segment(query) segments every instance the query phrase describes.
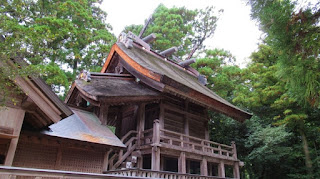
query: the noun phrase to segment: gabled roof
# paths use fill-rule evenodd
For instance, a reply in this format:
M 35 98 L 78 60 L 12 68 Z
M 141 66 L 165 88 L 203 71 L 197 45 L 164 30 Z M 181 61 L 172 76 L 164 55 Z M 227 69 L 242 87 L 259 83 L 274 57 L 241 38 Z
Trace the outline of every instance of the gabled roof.
M 103 74 L 107 71 L 109 66 L 116 55 L 116 54 L 120 56 L 120 62 L 127 71 L 140 80 L 151 87 L 159 91 L 174 94 L 192 101 L 224 114 L 242 122 L 246 119 L 250 118 L 252 115 L 238 108 L 222 98 L 200 83 L 193 70 L 185 69 L 177 64 L 168 60 L 155 52 L 147 50 L 137 43 L 133 43 L 133 48 L 126 48 L 124 44 L 117 42 L 113 46 L 105 63 L 101 71 Z
M 73 114 L 73 112 L 68 108 L 66 104 L 62 102 L 59 98 L 51 89 L 41 78 L 37 77 L 31 77 L 33 76 L 26 77 L 16 76 L 14 80 L 12 80 L 24 93 L 26 95 L 26 99 L 22 102 L 24 103 L 28 101 L 30 105 L 31 104 L 35 104 L 37 108 L 36 110 L 33 105 L 30 107 L 23 106 L 24 110 L 30 111 L 34 113 L 40 109 L 41 115 L 37 113 L 36 116 L 42 118 L 40 123 L 38 123 L 42 125 L 37 127 L 44 127 L 56 122 L 60 121 L 60 120 Z M 18 64 L 22 67 L 29 65 L 21 57 L 17 57 L 7 61 L 1 61 L 0 65 L 9 68 L 15 68 L 14 63 Z M 14 70 L 19 70 L 18 68 Z

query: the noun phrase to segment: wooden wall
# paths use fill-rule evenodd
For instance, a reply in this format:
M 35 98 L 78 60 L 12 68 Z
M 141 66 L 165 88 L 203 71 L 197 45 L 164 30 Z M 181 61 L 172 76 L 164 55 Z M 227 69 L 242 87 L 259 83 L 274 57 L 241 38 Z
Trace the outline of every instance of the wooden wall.
M 206 136 L 208 119 L 207 116 L 207 110 L 199 105 L 177 98 L 171 97 L 164 100 L 164 129 L 172 131 L 189 135 L 198 138 L 205 139 Z
M 71 140 L 67 140 L 61 141 L 52 137 L 47 137 L 43 135 L 39 136 L 37 135 L 30 135 L 22 134 L 20 138 L 13 163 L 13 166 L 19 167 L 36 168 L 51 169 L 73 171 L 93 173 L 102 173 L 102 169 L 105 150 L 101 147 L 93 147 L 84 143 L 74 142 Z

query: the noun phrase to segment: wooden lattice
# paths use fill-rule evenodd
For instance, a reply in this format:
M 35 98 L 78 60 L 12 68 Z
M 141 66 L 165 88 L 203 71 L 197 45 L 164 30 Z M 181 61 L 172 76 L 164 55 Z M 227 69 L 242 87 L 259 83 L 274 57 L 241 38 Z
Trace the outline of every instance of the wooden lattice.
M 56 147 L 34 143 L 31 141 L 27 142 L 20 142 L 18 145 L 13 165 L 16 166 L 22 167 L 39 168 L 50 169 L 54 169 L 54 168 L 56 161 L 57 151 L 57 147 Z
M 60 170 L 77 171 L 82 172 L 97 173 L 101 173 L 102 171 L 103 157 L 104 156 L 103 152 L 99 151 L 88 151 L 86 150 L 65 148 L 62 150 L 62 154 L 60 166 Z

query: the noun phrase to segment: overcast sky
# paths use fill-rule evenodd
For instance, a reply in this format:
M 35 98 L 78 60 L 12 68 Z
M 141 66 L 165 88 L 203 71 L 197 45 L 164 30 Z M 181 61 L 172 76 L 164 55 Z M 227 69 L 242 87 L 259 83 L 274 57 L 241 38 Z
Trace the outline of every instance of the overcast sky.
M 256 50 L 262 33 L 260 32 L 256 23 L 250 19 L 250 7 L 245 5 L 245 1 L 241 0 L 111 0 L 105 0 L 102 5 L 101 8 L 108 13 L 107 22 L 111 24 L 113 28 L 113 33 L 117 36 L 119 35 L 126 25 L 137 24 L 144 24 L 144 20 L 149 17 L 157 6 L 161 3 L 170 8 L 174 6 L 179 7 L 184 6 L 189 9 L 203 9 L 208 6 L 215 6 L 217 11 L 219 9 L 224 9 L 224 12 L 221 16 L 217 24 L 217 27 L 215 32 L 213 38 L 206 40 L 207 48 L 222 48 L 231 52 L 237 59 L 237 64 L 244 66 L 249 61 L 248 58 L 252 52 Z

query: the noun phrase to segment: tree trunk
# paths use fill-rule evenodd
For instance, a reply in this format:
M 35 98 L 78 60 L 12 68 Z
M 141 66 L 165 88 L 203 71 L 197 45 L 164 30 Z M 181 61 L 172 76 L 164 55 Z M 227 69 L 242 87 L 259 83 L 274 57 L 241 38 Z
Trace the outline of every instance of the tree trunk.
M 303 130 L 300 129 L 299 132 L 302 138 L 303 148 L 305 156 L 305 164 L 307 168 L 308 174 L 312 174 L 312 162 L 310 158 L 310 153 L 309 151 L 307 139 L 305 134 Z

